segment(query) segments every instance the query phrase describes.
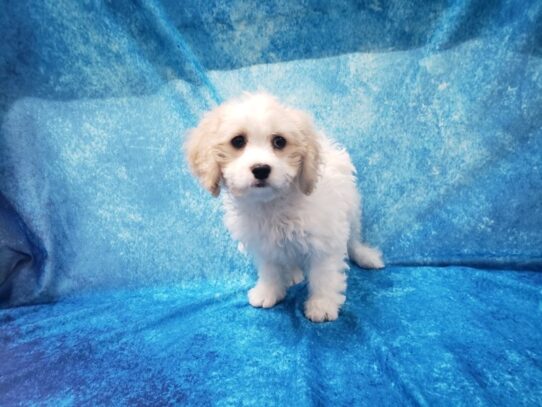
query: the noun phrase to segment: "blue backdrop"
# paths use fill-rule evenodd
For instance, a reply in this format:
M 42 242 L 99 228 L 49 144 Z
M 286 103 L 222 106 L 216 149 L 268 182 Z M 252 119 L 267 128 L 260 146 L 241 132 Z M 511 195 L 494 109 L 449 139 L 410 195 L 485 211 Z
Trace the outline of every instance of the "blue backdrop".
M 542 2 L 533 0 L 469 1 L 288 1 L 92 1 L 2 0 L 0 6 L 0 317 L 0 405 L 163 404 L 358 404 L 542 404 L 542 192 Z M 284 303 L 271 310 L 253 310 L 244 295 L 256 278 L 252 263 L 238 252 L 222 224 L 220 202 L 203 191 L 189 173 L 181 148 L 185 133 L 207 109 L 246 90 L 267 90 L 290 104 L 312 112 L 319 127 L 348 148 L 356 165 L 364 198 L 364 237 L 382 249 L 389 268 L 377 273 L 351 267 L 347 302 L 337 323 L 312 325 L 301 315 L 305 286 L 295 287 Z

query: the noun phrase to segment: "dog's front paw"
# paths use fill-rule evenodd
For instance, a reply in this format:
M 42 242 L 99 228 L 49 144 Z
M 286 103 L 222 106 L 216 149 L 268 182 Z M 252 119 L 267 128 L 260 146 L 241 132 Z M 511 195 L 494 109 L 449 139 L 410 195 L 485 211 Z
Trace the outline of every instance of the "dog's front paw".
M 269 285 L 258 283 L 255 287 L 249 290 L 248 294 L 248 298 L 250 305 L 254 307 L 258 307 L 269 308 L 274 306 L 278 302 L 282 300 L 285 296 L 285 290 L 280 288 Z
M 339 305 L 337 302 L 327 298 L 317 297 L 315 298 L 309 298 L 305 304 L 305 316 L 313 322 L 319 322 L 332 321 L 338 319 L 339 309 Z

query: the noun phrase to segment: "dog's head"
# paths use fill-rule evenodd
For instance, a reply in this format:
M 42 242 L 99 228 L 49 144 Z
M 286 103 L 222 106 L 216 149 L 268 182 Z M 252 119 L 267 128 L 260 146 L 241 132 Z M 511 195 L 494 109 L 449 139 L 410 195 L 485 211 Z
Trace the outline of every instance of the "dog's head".
M 281 105 L 276 99 L 266 94 L 247 94 L 241 98 L 225 103 L 205 115 L 197 127 L 190 132 L 185 146 L 189 164 L 205 188 L 209 190 L 214 196 L 218 196 L 222 184 L 236 197 L 245 197 L 261 201 L 268 201 L 297 186 L 303 193 L 309 195 L 313 190 L 318 177 L 319 155 L 319 143 L 310 117 L 303 112 Z

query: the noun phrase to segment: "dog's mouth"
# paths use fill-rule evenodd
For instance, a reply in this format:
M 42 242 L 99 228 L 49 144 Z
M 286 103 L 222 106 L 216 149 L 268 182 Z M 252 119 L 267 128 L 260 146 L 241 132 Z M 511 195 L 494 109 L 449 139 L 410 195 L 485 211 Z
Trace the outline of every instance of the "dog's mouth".
M 244 191 L 238 195 L 239 197 L 246 196 L 250 201 L 250 199 L 254 200 L 258 202 L 266 202 L 272 200 L 276 196 L 278 191 L 274 185 L 269 182 L 265 180 L 255 180 L 250 184 L 249 188 Z
M 256 188 L 264 188 L 269 186 L 267 182 L 263 181 L 258 181 L 253 184 L 253 186 Z

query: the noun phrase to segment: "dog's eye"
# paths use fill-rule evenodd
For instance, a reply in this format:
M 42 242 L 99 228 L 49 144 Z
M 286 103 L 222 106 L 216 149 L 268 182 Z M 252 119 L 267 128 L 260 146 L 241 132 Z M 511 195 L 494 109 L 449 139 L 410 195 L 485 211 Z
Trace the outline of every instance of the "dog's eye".
M 231 139 L 230 144 L 236 149 L 242 149 L 246 144 L 246 137 L 242 134 L 240 134 Z
M 279 135 L 275 135 L 272 140 L 273 147 L 280 150 L 284 148 L 286 146 L 287 142 L 285 138 Z

